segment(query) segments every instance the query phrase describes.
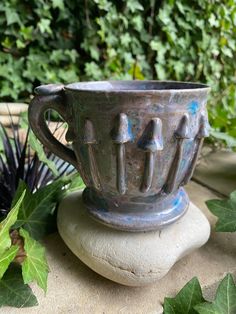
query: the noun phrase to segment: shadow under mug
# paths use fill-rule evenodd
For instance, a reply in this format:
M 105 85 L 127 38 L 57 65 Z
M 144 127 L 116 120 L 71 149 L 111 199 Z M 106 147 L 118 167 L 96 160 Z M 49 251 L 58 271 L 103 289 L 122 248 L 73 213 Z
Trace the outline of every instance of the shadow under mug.
M 86 185 L 83 195 L 83 200 L 91 216 L 106 225 L 117 229 L 131 231 L 145 231 L 159 229 L 179 219 L 186 211 L 189 205 L 189 200 L 183 186 L 188 183 L 193 173 L 204 138 L 208 135 L 208 123 L 206 105 L 209 87 L 203 84 L 179 82 L 151 81 L 100 81 L 74 83 L 66 85 L 57 84 L 41 85 L 35 89 L 36 95 L 29 105 L 29 120 L 32 130 L 41 142 L 51 151 L 74 166 L 79 172 Z M 68 124 L 67 140 L 72 142 L 72 149 L 65 146 L 53 137 L 45 121 L 45 112 L 50 109 L 56 110 Z

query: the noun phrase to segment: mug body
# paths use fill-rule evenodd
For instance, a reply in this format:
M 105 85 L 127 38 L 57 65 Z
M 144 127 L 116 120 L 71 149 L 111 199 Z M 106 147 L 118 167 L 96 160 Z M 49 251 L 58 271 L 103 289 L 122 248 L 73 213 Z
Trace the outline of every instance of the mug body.
M 87 82 L 68 84 L 64 89 L 66 106 L 70 113 L 69 129 L 68 134 L 70 138 L 76 158 L 79 171 L 86 185 L 83 195 L 83 199 L 91 215 L 97 220 L 109 226 L 119 229 L 133 231 L 138 231 L 158 229 L 179 219 L 187 210 L 189 203 L 188 197 L 183 187 L 191 178 L 203 140 L 207 135 L 208 126 L 206 105 L 209 88 L 202 84 L 175 82 L 141 81 L 102 81 L 100 82 Z

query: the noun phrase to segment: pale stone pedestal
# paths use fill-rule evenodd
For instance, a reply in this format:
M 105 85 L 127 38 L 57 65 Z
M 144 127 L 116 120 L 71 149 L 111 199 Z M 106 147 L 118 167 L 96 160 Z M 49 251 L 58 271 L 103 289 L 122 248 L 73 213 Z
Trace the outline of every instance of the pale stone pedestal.
M 58 212 L 58 229 L 61 236 L 67 245 L 78 258 L 96 272 L 109 279 L 124 285 L 133 286 L 139 286 L 148 284 L 162 278 L 179 259 L 205 244 L 209 237 L 210 231 L 210 226 L 208 221 L 202 213 L 195 205 L 191 203 L 189 210 L 179 221 L 168 227 L 160 231 L 133 233 L 111 229 L 98 223 L 88 216 L 81 199 L 81 192 L 76 192 L 68 196 L 61 202 Z

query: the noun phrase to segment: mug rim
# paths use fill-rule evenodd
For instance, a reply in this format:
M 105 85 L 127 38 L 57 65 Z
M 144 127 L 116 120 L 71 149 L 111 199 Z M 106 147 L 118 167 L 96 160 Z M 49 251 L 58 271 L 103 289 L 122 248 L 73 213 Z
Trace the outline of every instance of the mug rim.
M 144 94 L 149 93 L 162 93 L 160 94 L 173 92 L 178 93 L 185 92 L 205 91 L 209 92 L 211 88 L 207 85 L 202 83 L 194 82 L 175 81 L 161 80 L 162 81 L 156 80 L 105 80 L 101 81 L 90 81 L 76 82 L 68 84 L 64 86 L 65 90 L 80 92 L 106 93 L 140 93 Z M 151 88 L 138 88 L 149 84 Z M 121 86 L 127 84 L 128 89 Z M 153 88 L 153 85 L 159 86 L 159 88 Z

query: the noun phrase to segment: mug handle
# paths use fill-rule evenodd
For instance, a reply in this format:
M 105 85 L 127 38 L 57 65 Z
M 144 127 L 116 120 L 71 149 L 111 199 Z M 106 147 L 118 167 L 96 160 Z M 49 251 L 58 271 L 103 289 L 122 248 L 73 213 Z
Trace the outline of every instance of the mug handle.
M 48 109 L 52 109 L 58 112 L 62 117 L 68 124 L 70 127 L 71 117 L 68 108 L 65 104 L 66 100 L 64 92 L 64 85 L 60 84 L 51 84 L 45 85 L 38 86 L 35 90 L 36 95 L 31 102 L 29 106 L 28 114 L 30 127 L 36 136 L 42 143 L 42 144 L 56 155 L 71 164 L 76 168 L 78 167 L 76 156 L 74 151 L 62 144 L 53 136 L 48 127 L 45 120 L 45 114 Z M 69 139 L 71 131 L 69 129 L 65 138 Z

